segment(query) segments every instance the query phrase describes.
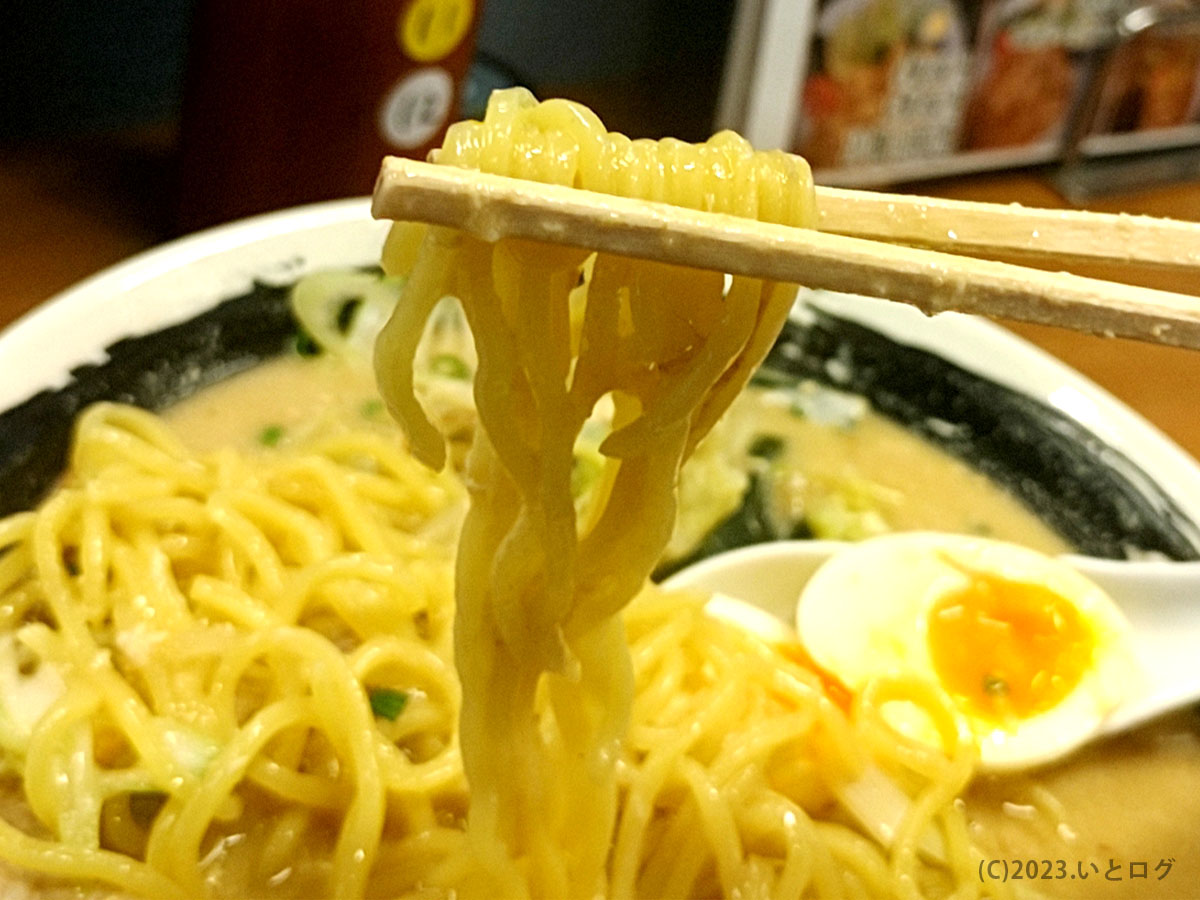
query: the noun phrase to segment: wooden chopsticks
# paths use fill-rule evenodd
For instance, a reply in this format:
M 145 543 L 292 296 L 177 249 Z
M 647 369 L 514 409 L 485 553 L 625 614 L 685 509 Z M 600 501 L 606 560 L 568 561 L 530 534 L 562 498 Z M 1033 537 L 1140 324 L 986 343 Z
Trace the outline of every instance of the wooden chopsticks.
M 902 239 L 920 243 L 910 232 L 877 234 L 878 240 L 757 222 L 753 220 L 391 157 L 385 159 L 375 190 L 372 211 L 377 218 L 418 221 L 453 227 L 490 241 L 508 237 L 540 240 L 672 263 L 797 283 L 808 287 L 863 294 L 912 304 L 928 313 L 953 310 L 1059 326 L 1087 332 L 1200 349 L 1200 298 L 881 241 Z M 1200 228 L 1167 221 L 1157 238 L 1129 239 L 1128 230 L 1141 234 L 1138 218 L 1075 213 L 1054 244 L 1058 252 L 1074 245 L 1073 258 L 1097 259 L 1106 245 L 1122 259 L 1122 244 L 1178 243 L 1165 265 L 1200 267 Z M 981 248 L 989 211 L 1001 221 L 1013 208 L 976 203 L 959 227 L 947 223 L 947 242 L 957 249 Z M 853 216 L 844 207 L 825 224 L 845 229 Z M 913 201 L 895 195 L 881 201 L 884 218 L 888 203 Z M 1014 226 L 1007 241 L 1014 241 L 1023 226 Z M 902 226 L 905 215 L 892 217 Z
M 817 186 L 818 229 L 827 232 L 968 255 L 1022 260 L 1047 265 L 1069 266 L 1097 262 L 1200 271 L 1200 223 L 1133 215 L 1031 208 L 1015 204 L 982 203 Z

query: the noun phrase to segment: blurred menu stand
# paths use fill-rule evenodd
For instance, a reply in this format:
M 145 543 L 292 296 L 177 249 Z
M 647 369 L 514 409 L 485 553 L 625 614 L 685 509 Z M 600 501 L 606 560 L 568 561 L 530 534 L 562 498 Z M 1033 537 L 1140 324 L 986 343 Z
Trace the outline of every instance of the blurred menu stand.
M 968 173 L 1065 162 L 1058 185 L 1071 200 L 1168 181 L 1196 179 L 1200 145 L 1200 0 L 808 0 L 740 0 L 717 113 L 717 123 L 743 131 L 756 146 L 792 148 L 809 158 L 823 183 L 867 187 Z
M 473 50 L 483 0 L 268 0 L 250 4 L 237 0 L 199 0 L 192 32 L 181 134 L 181 160 L 177 228 L 188 231 L 247 215 L 314 201 L 369 194 L 384 154 L 421 157 L 438 144 L 455 115 Z

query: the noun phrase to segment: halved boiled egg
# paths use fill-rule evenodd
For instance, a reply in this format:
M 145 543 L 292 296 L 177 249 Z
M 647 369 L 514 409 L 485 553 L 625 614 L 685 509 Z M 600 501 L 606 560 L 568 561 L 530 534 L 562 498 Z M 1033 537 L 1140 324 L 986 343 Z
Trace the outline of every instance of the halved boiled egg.
M 982 538 L 931 533 L 905 533 L 869 539 L 835 554 L 813 575 L 801 595 L 796 614 L 800 638 L 812 659 L 855 691 L 883 674 L 912 674 L 932 682 L 943 690 L 978 740 L 982 767 L 995 770 L 1025 767 L 1056 759 L 1088 739 L 1136 682 L 1137 672 L 1130 646 L 1130 626 L 1111 598 L 1099 587 L 1065 563 L 1020 546 Z M 901 702 L 881 711 L 894 727 L 916 739 L 935 740 L 924 718 Z

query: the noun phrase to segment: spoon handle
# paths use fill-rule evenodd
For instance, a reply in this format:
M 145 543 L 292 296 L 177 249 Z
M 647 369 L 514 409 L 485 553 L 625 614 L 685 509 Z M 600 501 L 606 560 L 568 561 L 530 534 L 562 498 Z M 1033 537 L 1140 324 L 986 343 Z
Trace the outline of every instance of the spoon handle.
M 1133 651 L 1145 675 L 1142 691 L 1131 697 L 1106 720 L 1102 729 L 1106 734 L 1119 732 L 1200 698 L 1200 645 L 1196 642 L 1200 629 L 1200 562 L 1128 562 L 1074 558 L 1069 560 L 1110 595 L 1131 622 Z

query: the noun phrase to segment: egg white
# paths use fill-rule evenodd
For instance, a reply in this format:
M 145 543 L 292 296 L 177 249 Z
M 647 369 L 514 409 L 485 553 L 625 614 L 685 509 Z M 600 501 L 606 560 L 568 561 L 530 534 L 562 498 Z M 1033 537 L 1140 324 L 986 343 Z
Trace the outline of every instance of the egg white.
M 941 688 L 961 714 L 978 743 L 981 769 L 1010 770 L 1034 766 L 1059 758 L 1086 741 L 1137 682 L 1138 672 L 1130 647 L 1130 625 L 1115 604 L 1101 588 L 1063 562 L 1014 544 L 974 537 L 922 532 L 881 536 L 853 545 L 831 557 L 812 577 L 802 592 L 795 616 L 800 639 L 815 662 L 840 678 L 851 690 L 858 691 L 879 676 L 909 674 L 931 681 Z M 1095 640 L 1091 664 L 1071 691 L 1051 709 L 1001 725 L 975 712 L 963 698 L 954 696 L 939 679 L 929 648 L 928 632 L 930 612 L 940 599 L 969 585 L 972 571 L 1023 584 L 1038 584 L 1074 605 Z M 883 713 L 893 727 L 917 739 L 936 743 L 931 727 L 911 704 L 890 704 Z

